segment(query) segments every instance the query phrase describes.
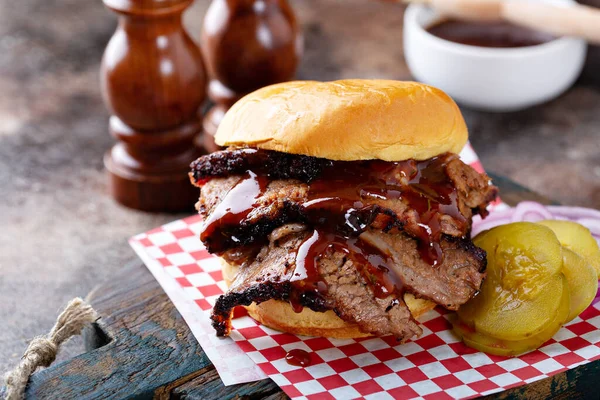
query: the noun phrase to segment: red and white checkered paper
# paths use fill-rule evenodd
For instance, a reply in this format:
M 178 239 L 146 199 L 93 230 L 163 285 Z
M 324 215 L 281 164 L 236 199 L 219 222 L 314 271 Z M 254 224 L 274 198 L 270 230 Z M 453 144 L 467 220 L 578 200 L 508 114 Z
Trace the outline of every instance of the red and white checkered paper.
M 447 311 L 439 307 L 419 318 L 424 334 L 418 339 L 399 345 L 393 337 L 350 339 L 335 339 L 307 337 L 278 332 L 259 324 L 238 308 L 233 323 L 233 329 L 230 338 L 217 338 L 209 322 L 210 311 L 215 301 L 226 289 L 218 259 L 207 252 L 198 237 L 201 223 L 200 216 L 192 216 L 132 237 L 129 242 L 165 290 L 190 327 L 205 352 L 215 366 L 226 385 L 252 381 L 270 377 L 293 399 L 348 399 L 469 398 L 489 394 L 535 381 L 600 358 L 600 304 L 598 296 L 586 311 L 562 329 L 540 349 L 515 358 L 488 355 L 465 346 L 452 332 Z M 298 348 L 309 351 L 312 363 L 307 367 L 290 366 L 284 359 L 287 351 Z M 481 171 L 481 164 L 469 146 L 461 154 L 463 160 Z

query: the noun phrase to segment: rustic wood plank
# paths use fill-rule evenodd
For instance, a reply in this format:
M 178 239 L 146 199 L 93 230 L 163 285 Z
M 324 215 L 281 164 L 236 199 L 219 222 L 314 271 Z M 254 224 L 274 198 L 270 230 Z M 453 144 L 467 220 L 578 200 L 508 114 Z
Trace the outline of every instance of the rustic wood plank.
M 102 317 L 96 326 L 85 333 L 85 342 L 89 351 L 68 361 L 50 367 L 33 375 L 26 393 L 27 398 L 78 398 L 91 399 L 110 398 L 129 399 L 138 398 L 211 399 L 231 399 L 235 398 L 280 400 L 288 397 L 269 379 L 248 384 L 225 387 L 185 323 L 157 282 L 139 260 L 128 265 L 111 281 L 99 286 L 87 297 Z M 600 360 L 534 383 L 486 397 L 492 399 L 597 398 L 597 384 L 595 376 L 600 372 Z M 502 198 L 510 205 L 522 200 L 533 200 L 548 204 L 549 200 L 503 177 L 490 174 L 496 185 L 500 187 Z
M 90 332 L 86 335 L 91 348 L 105 341 L 106 335 L 112 340 L 108 344 L 34 374 L 31 379 L 26 392 L 27 398 L 75 398 L 96 399 L 117 398 L 121 399 L 138 398 L 150 398 L 169 385 L 184 383 L 201 373 L 211 364 L 180 315 L 173 306 L 167 296 L 141 262 L 137 261 L 124 268 L 112 281 L 100 286 L 89 296 L 92 304 L 102 316 L 99 326 L 104 332 L 101 338 L 89 339 L 99 335 Z
M 242 398 L 248 400 L 260 399 L 281 400 L 288 398 L 271 379 L 267 379 L 260 381 L 247 384 L 234 385 L 225 387 L 220 379 L 218 374 L 214 367 L 209 367 L 206 372 L 179 387 L 174 389 L 172 393 L 172 398 L 176 399 L 195 400 L 206 400 L 209 393 L 211 398 L 223 400 L 236 399 Z

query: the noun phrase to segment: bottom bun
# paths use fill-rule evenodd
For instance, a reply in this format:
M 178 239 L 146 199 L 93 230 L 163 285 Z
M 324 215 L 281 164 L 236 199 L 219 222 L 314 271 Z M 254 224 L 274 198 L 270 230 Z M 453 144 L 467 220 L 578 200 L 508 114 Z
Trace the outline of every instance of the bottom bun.
M 254 303 L 246 307 L 250 316 L 265 326 L 279 331 L 308 336 L 339 338 L 355 338 L 372 336 L 370 334 L 361 332 L 357 324 L 344 321 L 332 311 L 318 312 L 305 308 L 299 313 L 295 313 L 288 302 L 276 300 L 269 300 L 259 304 Z M 411 293 L 404 293 L 404 299 L 413 317 L 417 318 L 433 308 L 437 305 L 431 301 L 415 298 Z M 229 287 L 240 267 L 232 265 L 221 259 L 224 279 Z

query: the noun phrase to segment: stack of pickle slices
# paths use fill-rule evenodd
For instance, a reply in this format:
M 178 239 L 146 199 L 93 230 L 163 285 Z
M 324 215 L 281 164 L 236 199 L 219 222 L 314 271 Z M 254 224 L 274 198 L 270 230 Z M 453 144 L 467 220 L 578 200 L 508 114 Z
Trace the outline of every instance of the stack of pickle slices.
M 487 252 L 487 276 L 478 295 L 460 308 L 453 323 L 454 330 L 468 346 L 490 354 L 506 356 L 518 355 L 538 348 L 555 335 L 561 326 L 575 318 L 589 306 L 596 296 L 600 269 L 600 250 L 597 243 L 587 228 L 574 222 L 559 220 L 549 220 L 536 223 L 518 222 L 500 226 L 481 233 L 474 238 L 474 243 Z

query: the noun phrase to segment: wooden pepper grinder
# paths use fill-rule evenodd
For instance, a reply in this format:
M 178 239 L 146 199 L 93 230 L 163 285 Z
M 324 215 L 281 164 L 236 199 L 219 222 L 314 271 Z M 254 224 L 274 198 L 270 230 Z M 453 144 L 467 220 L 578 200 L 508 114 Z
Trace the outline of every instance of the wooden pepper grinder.
M 119 142 L 105 155 L 105 165 L 110 174 L 112 194 L 118 202 L 133 208 L 149 211 L 175 211 L 192 210 L 197 197 L 197 190 L 189 183 L 188 172 L 190 163 L 202 153 L 195 144 L 202 129 L 198 110 L 205 99 L 206 79 L 200 50 L 184 30 L 181 20 L 181 13 L 191 4 L 192 0 L 103 0 L 106 6 L 119 14 L 119 24 L 105 51 L 101 68 L 101 81 L 104 100 L 112 115 L 109 121 L 110 132 Z
M 209 151 L 216 151 L 218 147 L 214 142 L 214 135 L 226 111 L 238 100 L 246 94 L 264 86 L 290 80 L 294 77 L 301 55 L 303 46 L 302 37 L 292 9 L 286 0 L 213 0 L 205 16 L 201 38 L 202 50 L 210 77 L 208 96 L 216 104 L 206 115 L 203 122 L 205 148 Z

